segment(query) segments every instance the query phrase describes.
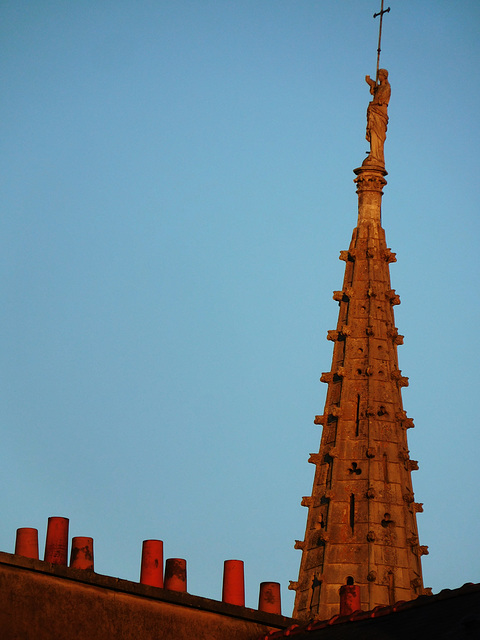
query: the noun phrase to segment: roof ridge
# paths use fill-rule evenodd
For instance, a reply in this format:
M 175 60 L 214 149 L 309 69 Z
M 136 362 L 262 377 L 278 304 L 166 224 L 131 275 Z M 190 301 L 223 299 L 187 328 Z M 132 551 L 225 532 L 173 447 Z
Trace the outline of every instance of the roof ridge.
M 480 591 L 480 583 L 475 583 L 469 582 L 455 589 L 445 588 L 436 594 L 426 595 L 422 595 L 412 600 L 407 601 L 401 600 L 392 605 L 379 605 L 370 610 L 366 611 L 359 610 L 351 614 L 343 616 L 337 614 L 326 620 L 313 620 L 307 623 L 301 624 L 295 623 L 291 625 L 284 630 L 272 630 L 268 634 L 260 636 L 259 640 L 273 640 L 302 634 L 306 632 L 315 631 L 334 625 L 380 617 L 418 606 L 422 606 L 436 601 L 463 595 L 469 592 Z

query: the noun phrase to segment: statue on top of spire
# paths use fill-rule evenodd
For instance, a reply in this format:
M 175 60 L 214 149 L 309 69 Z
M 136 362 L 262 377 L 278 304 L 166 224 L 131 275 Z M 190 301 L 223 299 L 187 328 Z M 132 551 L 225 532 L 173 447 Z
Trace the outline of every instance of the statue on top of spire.
M 391 93 L 391 88 L 388 79 L 388 71 L 384 69 L 379 69 L 378 74 L 378 84 L 367 75 L 366 80 L 370 87 L 370 92 L 373 96 L 373 100 L 369 103 L 367 111 L 367 119 L 366 140 L 370 142 L 370 153 L 362 164 L 362 166 L 377 165 L 385 167 L 384 150 L 384 143 L 386 139 L 386 135 L 388 120 L 387 109 Z

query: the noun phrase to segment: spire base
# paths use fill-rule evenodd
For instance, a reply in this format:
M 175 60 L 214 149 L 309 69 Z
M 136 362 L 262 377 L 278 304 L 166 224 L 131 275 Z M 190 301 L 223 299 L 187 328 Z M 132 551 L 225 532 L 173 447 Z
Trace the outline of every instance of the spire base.
M 358 225 L 373 222 L 381 225 L 381 200 L 383 193 L 382 189 L 387 183 L 384 176 L 389 175 L 384 167 L 379 165 L 369 165 L 360 167 L 353 170 L 357 177 L 353 180 L 357 186 L 358 202 Z

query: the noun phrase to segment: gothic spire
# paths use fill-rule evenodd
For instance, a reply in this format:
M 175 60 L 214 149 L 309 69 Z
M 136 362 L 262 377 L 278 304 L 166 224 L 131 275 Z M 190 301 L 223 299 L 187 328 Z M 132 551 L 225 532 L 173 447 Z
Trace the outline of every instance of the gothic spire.
M 419 543 L 416 516 L 423 508 L 414 498 L 410 471 L 418 469 L 417 462 L 410 458 L 406 430 L 414 426 L 403 407 L 401 391 L 409 382 L 398 367 L 397 347 L 404 342 L 395 325 L 393 308 L 400 303 L 399 297 L 391 287 L 389 265 L 397 259 L 387 246 L 381 222 L 381 203 L 386 173 L 383 152 L 388 119 L 387 110 L 391 90 L 386 70 L 379 70 L 378 82 L 366 78 L 373 96 L 367 111 L 367 138 L 370 142 L 370 152 L 360 168 L 354 170 L 358 197 L 358 220 L 348 251 L 340 251 L 340 259 L 346 262 L 343 288 L 332 295 L 339 307 L 337 328 L 328 332 L 327 337 L 334 344 L 331 370 L 322 374 L 321 381 L 328 385 L 324 413 L 315 417 L 315 423 L 323 427 L 319 452 L 308 458 L 315 468 L 312 493 L 302 499 L 302 505 L 308 508 L 305 538 L 295 544 L 302 554 L 298 581 L 290 585 L 296 592 L 294 616 L 301 619 L 326 618 L 339 613 L 339 588 L 348 583 L 355 590 L 363 610 L 417 597 L 424 592 L 420 558 L 428 549 Z

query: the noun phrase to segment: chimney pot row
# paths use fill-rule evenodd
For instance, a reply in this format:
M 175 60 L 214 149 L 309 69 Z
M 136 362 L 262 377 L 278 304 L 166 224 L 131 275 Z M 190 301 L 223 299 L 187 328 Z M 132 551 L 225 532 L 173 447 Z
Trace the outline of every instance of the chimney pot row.
M 165 577 L 163 573 L 163 540 L 143 540 L 140 577 L 141 584 L 182 592 L 187 592 L 187 583 L 186 560 L 179 558 L 168 558 L 165 563 Z M 44 561 L 67 567 L 69 518 L 56 516 L 48 518 Z M 244 562 L 240 560 L 225 560 L 224 565 L 222 596 L 222 602 L 245 607 Z M 94 571 L 93 537 L 72 537 L 70 568 Z M 34 528 L 25 527 L 17 529 L 14 554 L 39 560 L 38 541 L 38 530 Z M 281 607 L 280 584 L 276 582 L 263 582 L 260 586 L 258 610 L 281 615 Z

